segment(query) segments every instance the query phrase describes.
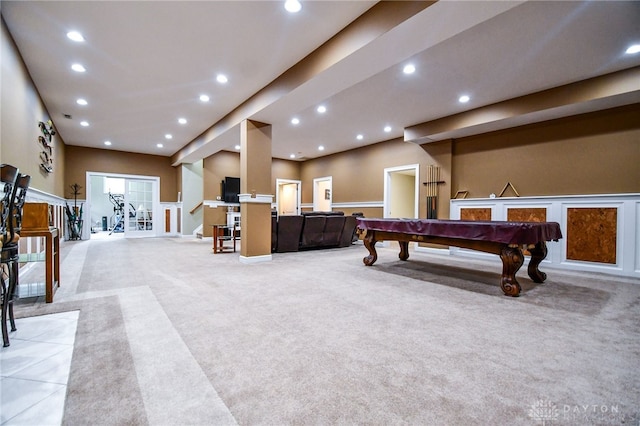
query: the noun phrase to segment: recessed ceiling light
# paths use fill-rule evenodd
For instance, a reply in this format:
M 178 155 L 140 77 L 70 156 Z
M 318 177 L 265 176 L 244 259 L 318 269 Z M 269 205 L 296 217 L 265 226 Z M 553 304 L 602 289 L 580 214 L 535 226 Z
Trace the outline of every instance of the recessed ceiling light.
M 631 45 L 625 52 L 627 54 L 632 54 L 639 53 L 640 51 L 640 44 L 633 44 L 635 45 Z
M 295 117 L 291 119 L 291 123 L 294 125 L 296 125 L 300 123 L 300 120 L 296 117 Z
M 321 105 L 317 107 L 317 112 L 320 113 L 325 113 L 326 111 L 326 107 L 323 105 Z
M 71 66 L 71 69 L 77 72 L 85 72 L 86 70 L 84 66 L 76 63 Z
M 112 144 L 110 141 L 106 141 L 105 140 L 104 145 L 109 146 L 113 145 Z
M 208 102 L 210 99 L 208 95 L 203 95 L 205 94 L 201 95 L 200 94 L 199 100 L 200 98 L 200 101 L 204 102 Z
M 241 148 L 241 145 L 235 145 L 235 149 L 238 150 L 242 149 Z
M 358 134 L 356 137 L 357 140 L 361 140 L 363 139 L 363 135 L 362 134 Z
M 168 139 L 172 139 L 172 135 L 170 134 L 165 134 L 165 138 Z
M 388 133 L 389 132 L 392 130 L 391 126 L 385 126 L 384 129 L 384 131 Z
M 158 143 L 156 146 L 159 148 L 163 148 L 163 144 L 162 143 Z
M 294 154 L 290 154 L 289 157 L 293 159 L 294 158 L 297 156 Z
M 300 11 L 302 7 L 301 3 L 297 0 L 286 0 L 284 6 L 287 11 L 291 13 L 296 13 Z
M 467 95 L 464 95 L 460 96 L 459 99 L 458 99 L 460 103 L 465 103 L 469 101 L 470 99 L 471 98 Z
M 218 74 L 216 78 L 217 82 L 223 84 L 228 82 L 228 78 L 223 74 Z
M 408 64 L 404 66 L 403 71 L 406 74 L 411 74 L 415 72 L 415 66 L 412 64 Z
M 88 105 L 88 102 L 84 99 L 80 98 L 76 100 L 77 104 L 85 106 L 86 105 Z
M 323 151 L 325 149 L 324 146 L 320 145 L 318 148 L 319 151 Z
M 85 41 L 85 40 L 81 33 L 77 31 L 71 31 L 66 34 L 68 38 L 72 40 L 77 42 L 81 42 Z
M 81 126 L 85 127 L 89 126 L 89 123 L 86 121 L 81 121 L 80 124 Z
M 187 122 L 188 121 L 184 118 L 179 118 L 178 121 L 179 124 L 186 124 Z

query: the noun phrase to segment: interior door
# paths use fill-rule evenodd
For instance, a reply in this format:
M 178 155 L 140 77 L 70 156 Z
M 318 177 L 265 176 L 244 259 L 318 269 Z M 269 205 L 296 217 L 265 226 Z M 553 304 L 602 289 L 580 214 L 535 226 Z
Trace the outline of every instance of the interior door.
M 125 218 L 126 222 L 125 233 L 126 236 L 151 236 L 156 234 L 154 219 L 154 207 L 157 201 L 155 198 L 156 191 L 154 187 L 156 182 L 152 180 L 136 179 L 126 179 L 125 206 Z
M 419 209 L 418 197 L 419 195 L 419 165 L 411 165 L 388 168 L 384 169 L 384 218 L 417 218 Z
M 324 177 L 320 178 L 314 178 L 314 186 L 313 199 L 314 211 L 332 211 L 332 177 Z
M 276 179 L 276 188 L 277 186 L 276 199 L 277 211 L 278 215 L 300 215 L 301 194 L 300 191 L 301 181 L 297 180 Z
M 280 211 L 279 213 L 283 215 L 293 215 L 297 214 L 297 201 L 296 203 L 298 186 L 295 184 L 289 183 L 291 184 L 284 184 L 281 186 Z

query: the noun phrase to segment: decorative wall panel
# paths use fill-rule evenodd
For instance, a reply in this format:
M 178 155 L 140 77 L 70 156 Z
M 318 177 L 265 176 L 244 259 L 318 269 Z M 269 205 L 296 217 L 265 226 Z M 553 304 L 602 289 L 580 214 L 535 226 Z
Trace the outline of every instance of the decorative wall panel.
M 450 218 L 454 220 L 463 219 L 479 219 L 483 216 L 477 213 L 491 211 L 491 220 L 500 221 L 544 220 L 559 223 L 564 237 L 557 242 L 552 241 L 547 243 L 548 254 L 543 262 L 561 269 L 595 272 L 640 278 L 640 193 L 626 193 L 624 194 L 595 194 L 552 196 L 535 196 L 465 199 L 451 199 L 450 204 Z M 449 254 L 473 257 L 483 257 L 484 253 L 450 247 Z
M 547 221 L 547 208 L 507 208 L 507 221 L 524 222 L 543 222 Z
M 583 261 L 616 264 L 617 230 L 617 208 L 604 207 L 602 208 L 567 208 L 567 229 L 566 233 L 567 259 Z
M 460 220 L 491 221 L 491 208 L 460 208 Z
M 507 208 L 507 221 L 524 222 L 543 222 L 547 221 L 547 208 Z M 528 256 L 530 254 L 527 249 L 523 250 L 523 254 Z

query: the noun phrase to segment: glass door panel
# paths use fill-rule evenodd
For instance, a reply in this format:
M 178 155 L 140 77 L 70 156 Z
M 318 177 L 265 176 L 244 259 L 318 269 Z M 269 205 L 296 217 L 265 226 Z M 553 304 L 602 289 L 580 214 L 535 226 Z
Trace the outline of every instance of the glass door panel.
M 153 212 L 154 208 L 154 193 L 155 195 L 154 185 L 155 181 L 127 179 L 126 186 L 126 195 L 130 211 L 128 217 L 126 232 L 129 234 L 141 235 L 148 234 L 154 234 Z

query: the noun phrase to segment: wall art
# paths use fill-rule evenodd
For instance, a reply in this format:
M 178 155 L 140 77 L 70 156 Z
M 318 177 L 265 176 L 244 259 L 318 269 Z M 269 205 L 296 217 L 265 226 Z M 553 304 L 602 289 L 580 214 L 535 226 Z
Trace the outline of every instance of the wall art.
M 53 172 L 53 137 L 56 133 L 51 119 L 46 122 L 39 121 L 38 125 L 42 134 L 37 139 L 42 150 L 40 153 L 40 166 L 44 172 L 49 173 Z

